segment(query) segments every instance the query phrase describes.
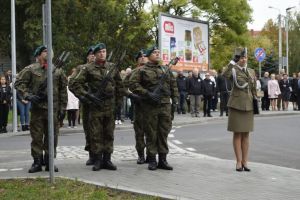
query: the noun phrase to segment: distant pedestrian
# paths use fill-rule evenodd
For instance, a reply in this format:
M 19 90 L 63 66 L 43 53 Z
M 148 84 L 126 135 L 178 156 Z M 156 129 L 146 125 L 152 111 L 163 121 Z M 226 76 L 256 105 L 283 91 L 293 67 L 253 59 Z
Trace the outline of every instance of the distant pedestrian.
M 291 103 L 292 101 L 293 106 L 293 110 L 297 110 L 298 109 L 297 102 L 297 93 L 298 83 L 297 74 L 295 73 L 294 72 L 292 78 L 290 82 L 291 82 L 291 87 L 292 89 L 290 99 Z
M 30 118 L 29 120 L 30 112 L 31 102 L 27 100 L 24 99 L 22 95 L 21 96 L 19 92 L 17 92 L 17 105 L 19 112 L 20 116 L 21 128 L 22 131 L 26 131 L 29 130 L 29 124 Z
M 205 78 L 202 82 L 202 93 L 204 98 L 203 103 L 203 107 L 204 117 L 212 117 L 211 113 L 212 105 L 212 100 L 216 97 L 214 96 L 215 92 L 215 83 L 211 80 L 209 72 L 205 74 Z
M 228 109 L 227 105 L 229 97 L 232 87 L 231 81 L 230 81 L 222 75 L 222 71 L 220 69 L 219 72 L 216 82 L 217 86 L 217 92 L 220 93 L 220 116 L 223 116 L 224 111 L 226 114 L 227 117 L 228 115 Z
M 281 94 L 278 82 L 275 78 L 275 74 L 271 74 L 271 79 L 268 83 L 268 95 L 270 100 L 271 106 L 273 111 L 276 110 L 277 101 L 279 93 L 280 94 Z
M 77 112 L 79 109 L 79 99 L 70 91 L 68 87 L 67 88 L 68 100 L 66 110 L 67 110 L 68 124 L 68 128 L 77 128 L 76 125 Z M 73 70 L 73 73 L 75 73 L 75 70 Z M 68 81 L 70 78 L 71 77 L 68 77 Z
M 7 84 L 6 79 L 4 76 L 0 76 L 0 133 L 7 133 L 7 127 L 8 119 L 9 109 L 11 98 L 11 87 Z
M 289 82 L 288 77 L 286 73 L 285 75 L 284 73 L 283 78 L 279 83 L 280 90 L 282 95 L 283 105 L 283 110 L 288 110 L 288 105 L 291 94 L 291 90 L 292 91 L 290 80 Z
M 297 94 L 297 99 L 298 111 L 300 111 L 300 72 L 298 73 L 297 88 L 296 87 Z
M 270 80 L 269 73 L 267 72 L 265 72 L 263 77 L 260 79 L 261 85 L 261 89 L 264 93 L 264 97 L 263 95 L 261 102 L 262 101 L 261 107 L 263 111 L 264 110 L 268 111 L 270 106 L 270 100 L 268 96 L 268 81 Z
M 185 104 L 186 100 L 188 85 L 188 78 L 185 77 L 182 70 L 180 70 L 176 79 L 178 88 L 179 95 L 179 102 L 177 110 L 178 114 L 186 114 Z
M 199 71 L 196 67 L 194 70 L 193 68 L 192 76 L 188 81 L 188 88 L 189 96 L 191 107 L 191 116 L 194 117 L 198 117 L 199 115 L 200 105 L 202 94 L 202 80 L 199 75 Z

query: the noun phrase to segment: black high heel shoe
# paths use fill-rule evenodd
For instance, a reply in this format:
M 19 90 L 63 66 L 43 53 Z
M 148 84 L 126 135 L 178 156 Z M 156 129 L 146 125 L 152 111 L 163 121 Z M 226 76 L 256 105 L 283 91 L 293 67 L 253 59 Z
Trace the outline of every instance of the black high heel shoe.
M 252 171 L 247 167 L 243 165 L 242 166 L 243 170 L 247 172 L 248 172 Z
M 236 171 L 238 172 L 242 172 L 243 170 L 243 165 L 239 168 L 238 169 L 236 165 Z

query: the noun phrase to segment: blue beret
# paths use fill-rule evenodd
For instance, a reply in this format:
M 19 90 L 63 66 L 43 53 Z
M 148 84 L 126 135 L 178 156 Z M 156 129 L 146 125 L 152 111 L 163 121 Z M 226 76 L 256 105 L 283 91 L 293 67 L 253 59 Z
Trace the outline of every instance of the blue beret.
M 94 48 L 93 52 L 94 54 L 98 51 L 104 49 L 106 49 L 106 45 L 103 43 L 99 43 L 95 45 Z
M 47 47 L 43 45 L 42 45 L 38 47 L 37 47 L 35 51 L 34 52 L 33 56 L 35 57 L 39 56 L 42 52 L 43 51 L 46 49 L 47 49 Z
M 135 55 L 136 62 L 141 56 L 142 58 L 142 55 L 146 56 L 146 50 L 142 49 Z
M 87 55 L 88 56 L 91 52 L 92 54 L 94 50 L 94 46 L 90 46 L 88 49 L 86 56 Z
M 149 57 L 154 50 L 158 50 L 158 47 L 156 46 L 154 46 L 146 50 L 146 57 Z

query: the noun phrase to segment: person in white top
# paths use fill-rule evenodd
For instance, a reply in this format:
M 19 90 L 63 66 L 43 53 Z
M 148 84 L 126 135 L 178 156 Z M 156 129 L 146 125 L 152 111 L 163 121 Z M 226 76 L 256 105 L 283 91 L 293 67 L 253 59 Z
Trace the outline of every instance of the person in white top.
M 79 109 L 79 100 L 69 89 L 67 85 L 67 87 L 68 101 L 66 109 L 67 111 L 68 121 L 69 127 L 67 128 L 78 128 L 74 125 L 76 125 L 76 122 L 77 114 L 76 114 Z M 69 80 L 69 77 L 68 78 Z
M 278 82 L 275 78 L 275 74 L 271 74 L 271 79 L 272 80 L 268 81 L 268 95 L 271 102 L 271 106 L 273 111 L 276 110 L 278 95 L 281 94 L 281 93 Z

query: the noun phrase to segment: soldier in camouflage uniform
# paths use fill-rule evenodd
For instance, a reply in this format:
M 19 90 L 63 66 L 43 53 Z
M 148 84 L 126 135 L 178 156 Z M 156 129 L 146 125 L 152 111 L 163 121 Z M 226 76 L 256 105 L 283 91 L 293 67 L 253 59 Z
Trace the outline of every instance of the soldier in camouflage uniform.
M 111 155 L 113 151 L 114 133 L 115 124 L 114 121 L 114 111 L 115 103 L 118 98 L 122 98 L 121 91 L 124 91 L 123 83 L 118 70 L 114 64 L 106 61 L 106 47 L 104 43 L 99 43 L 94 48 L 95 61 L 83 67 L 74 78 L 73 82 L 69 86 L 71 91 L 73 91 L 76 96 L 91 102 L 89 119 L 91 119 L 89 123 L 91 138 L 91 152 L 93 153 L 95 160 L 92 170 L 95 171 L 102 169 L 116 170 L 117 168 L 111 161 Z M 105 77 L 108 82 L 103 89 L 102 81 Z M 88 89 L 84 88 L 87 83 Z M 101 96 L 97 95 L 102 91 Z M 106 76 L 110 73 L 110 77 Z
M 93 165 L 94 163 L 94 157 L 92 152 L 91 151 L 91 143 L 89 125 L 89 105 L 92 103 L 88 101 L 84 101 L 87 99 L 79 99 L 82 107 L 82 111 L 83 127 L 86 141 L 85 150 L 89 152 L 89 158 L 86 163 L 86 165 Z M 93 51 L 94 49 L 92 45 L 88 50 L 86 55 L 87 57 L 87 62 L 86 64 L 77 66 L 76 71 L 70 78 L 69 81 L 69 85 L 71 85 L 73 81 L 76 76 L 80 71 L 83 68 L 89 64 L 93 63 L 95 59 Z M 84 88 L 88 89 L 86 84 Z M 71 92 L 74 93 L 74 91 Z
M 143 164 L 146 162 L 144 152 L 146 146 L 145 141 L 145 134 L 143 128 L 143 122 L 144 124 L 143 118 L 143 114 L 144 110 L 142 108 L 141 100 L 139 96 L 133 93 L 129 90 L 128 95 L 131 99 L 134 105 L 134 124 L 133 122 L 134 127 L 136 144 L 135 147 L 137 151 L 138 155 L 137 164 Z M 146 64 L 148 60 L 145 54 L 145 50 L 142 49 L 136 54 L 135 58 L 137 62 L 137 67 L 132 71 L 130 75 L 127 75 L 125 79 L 124 80 L 124 84 L 125 88 L 129 88 L 129 82 L 131 75 L 137 72 L 140 68 Z
M 39 61 L 24 68 L 18 75 L 15 85 L 16 90 L 22 95 L 25 100 L 31 101 L 32 104 L 31 111 L 30 132 L 32 140 L 31 145 L 31 154 L 34 160 L 34 162 L 29 170 L 29 173 L 34 173 L 42 170 L 42 165 L 43 149 L 45 152 L 45 162 L 46 166 L 45 170 L 49 172 L 49 164 L 48 141 L 48 117 L 46 113 L 48 112 L 48 108 L 47 97 L 42 97 L 38 95 L 39 86 L 43 83 L 47 76 L 47 49 L 45 46 L 41 46 L 36 49 L 34 55 Z M 59 126 L 58 121 L 58 117 L 65 108 L 67 104 L 67 91 L 66 89 L 67 81 L 66 77 L 61 69 L 56 69 L 53 75 L 53 94 L 54 120 L 54 142 L 55 156 L 56 154 L 56 148 L 57 146 Z M 57 167 L 53 168 L 56 172 L 58 171 Z
M 166 156 L 169 151 L 167 141 L 168 135 L 172 126 L 170 97 L 173 103 L 176 103 L 178 98 L 178 92 L 176 80 L 171 72 L 167 71 L 166 67 L 159 64 L 160 60 L 160 52 L 155 46 L 147 51 L 148 62 L 134 73 L 130 76 L 130 90 L 144 99 L 143 100 L 141 106 L 144 110 L 143 121 L 144 129 L 146 136 L 146 143 L 148 155 L 148 170 L 156 170 L 157 168 L 169 170 L 174 169 L 167 163 Z M 165 80 L 163 82 L 163 90 L 160 94 L 154 91 L 159 86 L 160 78 L 164 73 L 168 73 Z M 159 161 L 157 165 L 156 154 L 159 154 Z

